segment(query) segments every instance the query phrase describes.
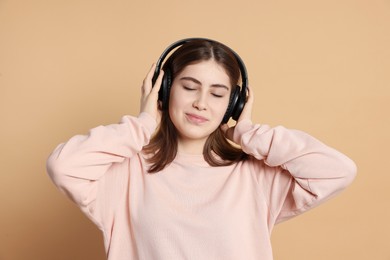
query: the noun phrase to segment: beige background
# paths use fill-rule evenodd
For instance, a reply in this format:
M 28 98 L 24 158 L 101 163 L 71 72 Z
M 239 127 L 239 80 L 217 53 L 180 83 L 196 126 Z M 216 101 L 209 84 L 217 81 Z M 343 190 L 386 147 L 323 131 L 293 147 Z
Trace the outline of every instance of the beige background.
M 0 196 L 0 260 L 45 259 L 68 260 L 105 259 L 101 233 L 74 205 L 55 189 L 45 172 L 45 159 L 56 145 L 79 133 L 85 133 L 95 125 L 117 123 L 123 114 L 138 114 L 140 86 L 146 72 L 167 45 L 178 39 L 195 36 L 207 37 L 222 41 L 237 51 L 246 63 L 251 86 L 257 94 L 253 121 L 304 130 L 350 156 L 358 165 L 358 177 L 351 187 L 328 203 L 299 217 L 276 227 L 272 236 L 275 259 L 314 259 L 318 260 L 371 259 L 390 259 L 390 184 L 389 148 L 390 54 L 390 2 L 386 0 L 368 0 L 364 1 L 338 0 L 323 1 L 299 0 L 185 1 L 181 0 L 147 1 L 136 0 L 118 1 L 36 0 L 32 1 L 0 0 Z

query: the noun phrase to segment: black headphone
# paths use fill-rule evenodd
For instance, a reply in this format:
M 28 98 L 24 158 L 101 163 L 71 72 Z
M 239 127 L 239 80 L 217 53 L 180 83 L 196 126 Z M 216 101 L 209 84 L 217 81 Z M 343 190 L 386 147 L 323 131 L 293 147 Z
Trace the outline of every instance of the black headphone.
M 156 81 L 162 66 L 162 64 L 167 55 L 174 49 L 186 43 L 197 40 L 201 40 L 218 43 L 224 46 L 231 51 L 234 55 L 238 63 L 240 69 L 241 75 L 242 87 L 237 86 L 231 94 L 229 104 L 226 112 L 223 118 L 222 123 L 227 123 L 230 118 L 237 121 L 242 112 L 246 102 L 247 97 L 248 85 L 248 78 L 246 68 L 242 60 L 237 53 L 232 50 L 232 49 L 221 43 L 210 39 L 204 38 L 187 38 L 175 42 L 166 48 L 158 60 L 156 66 L 152 82 L 153 86 Z M 170 90 L 172 83 L 172 74 L 168 67 L 167 69 L 164 69 L 164 74 L 159 92 L 159 96 L 158 98 L 162 103 L 162 109 L 164 110 L 168 109 L 168 105 Z

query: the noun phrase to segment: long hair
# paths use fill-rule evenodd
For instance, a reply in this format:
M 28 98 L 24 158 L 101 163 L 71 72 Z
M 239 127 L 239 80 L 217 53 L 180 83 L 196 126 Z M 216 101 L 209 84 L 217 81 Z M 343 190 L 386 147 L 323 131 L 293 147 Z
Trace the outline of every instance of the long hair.
M 213 60 L 218 64 L 223 67 L 229 77 L 232 88 L 231 95 L 240 78 L 240 73 L 239 66 L 235 57 L 229 48 L 217 42 L 202 40 L 195 40 L 184 44 L 175 51 L 167 60 L 164 64 L 163 70 L 170 70 L 172 77 L 172 81 L 186 66 L 198 63 L 202 61 Z M 162 116 L 160 124 L 157 131 L 151 139 L 149 144 L 144 147 L 143 151 L 149 155 L 147 161 L 152 164 L 148 171 L 150 173 L 156 173 L 163 169 L 175 159 L 178 147 L 177 138 L 177 131 L 169 116 L 169 110 L 162 110 Z M 218 127 L 207 139 L 203 149 L 203 155 L 205 160 L 212 166 L 224 166 L 229 165 L 247 158 L 247 156 L 239 147 L 234 145 L 226 139 L 221 129 Z

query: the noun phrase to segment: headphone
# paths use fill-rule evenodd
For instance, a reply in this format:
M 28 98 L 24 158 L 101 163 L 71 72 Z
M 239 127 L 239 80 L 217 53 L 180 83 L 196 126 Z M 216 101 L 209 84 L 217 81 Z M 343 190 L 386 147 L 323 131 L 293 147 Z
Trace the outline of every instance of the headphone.
M 214 40 L 209 39 L 205 38 L 187 38 L 175 42 L 166 48 L 158 60 L 156 66 L 152 81 L 152 86 L 156 82 L 157 78 L 162 67 L 162 63 L 171 51 L 180 46 L 192 41 L 203 40 L 205 41 L 217 43 L 225 47 L 233 53 L 236 59 L 240 69 L 241 75 L 242 87 L 238 86 L 232 91 L 227 109 L 223 118 L 222 123 L 227 123 L 230 118 L 237 121 L 242 112 L 246 102 L 247 97 L 248 85 L 248 78 L 246 68 L 242 60 L 237 53 L 230 48 L 223 44 Z M 164 68 L 164 74 L 159 92 L 158 98 L 162 103 L 162 109 L 167 111 L 171 86 L 172 84 L 172 73 L 169 68 Z

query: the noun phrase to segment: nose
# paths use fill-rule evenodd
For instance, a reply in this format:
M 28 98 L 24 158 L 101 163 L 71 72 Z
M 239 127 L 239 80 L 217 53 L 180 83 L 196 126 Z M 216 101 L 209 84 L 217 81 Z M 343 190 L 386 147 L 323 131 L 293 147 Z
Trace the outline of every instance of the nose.
M 199 94 L 196 98 L 193 103 L 193 107 L 199 110 L 205 110 L 207 107 L 207 100 L 206 100 L 207 98 L 205 93 L 199 93 Z

